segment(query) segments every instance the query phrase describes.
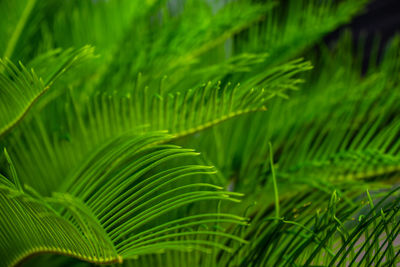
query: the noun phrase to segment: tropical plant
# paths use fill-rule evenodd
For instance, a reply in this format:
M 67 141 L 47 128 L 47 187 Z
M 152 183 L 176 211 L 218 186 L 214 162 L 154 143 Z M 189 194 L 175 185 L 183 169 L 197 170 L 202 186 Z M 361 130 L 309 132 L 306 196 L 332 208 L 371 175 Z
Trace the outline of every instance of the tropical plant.
M 0 266 L 62 266 L 100 264 L 139 266 L 392 266 L 399 264 L 400 194 L 397 186 L 400 170 L 400 38 L 396 37 L 382 49 L 378 40 L 370 52 L 364 53 L 365 42 L 353 42 L 351 33 L 344 30 L 338 41 L 327 46 L 321 38 L 346 23 L 366 8 L 367 0 L 214 1 L 196 0 L 72 0 L 66 1 L 0 0 L 0 57 Z

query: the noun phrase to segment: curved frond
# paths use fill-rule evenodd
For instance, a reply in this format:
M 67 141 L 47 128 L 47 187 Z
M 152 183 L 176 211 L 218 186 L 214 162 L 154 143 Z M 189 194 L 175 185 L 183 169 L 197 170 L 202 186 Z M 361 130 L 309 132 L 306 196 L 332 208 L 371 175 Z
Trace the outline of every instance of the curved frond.
M 86 229 L 80 229 L 53 210 L 49 208 L 47 204 L 39 200 L 35 199 L 24 193 L 4 185 L 0 185 L 0 201 L 1 211 L 0 222 L 2 230 L 0 234 L 0 252 L 3 266 L 13 266 L 23 259 L 32 255 L 44 253 L 52 253 L 66 255 L 76 257 L 90 262 L 109 263 L 121 261 L 112 243 L 105 239 L 104 235 L 96 224 L 87 217 L 81 218 L 86 225 Z
M 99 149 L 78 168 L 74 174 L 64 180 L 63 192 L 54 193 L 52 197 L 41 197 L 29 186 L 25 186 L 25 191 L 33 193 L 35 198 L 18 189 L 3 176 L 1 188 L 1 221 L 1 251 L 6 253 L 2 256 L 6 264 L 18 262 L 29 255 L 41 253 L 54 253 L 72 256 L 96 263 L 105 263 L 120 262 L 124 259 L 134 258 L 139 255 L 160 252 L 168 249 L 187 251 L 195 250 L 208 251 L 213 248 L 231 251 L 230 246 L 223 243 L 228 240 L 241 243 L 246 242 L 239 237 L 212 229 L 199 231 L 199 227 L 218 225 L 246 224 L 245 218 L 223 213 L 217 208 L 220 201 L 238 202 L 241 194 L 222 191 L 220 187 L 210 184 L 206 178 L 216 172 L 211 167 L 195 165 L 171 165 L 167 168 L 162 168 L 163 164 L 177 159 L 181 162 L 189 157 L 197 155 L 193 150 L 181 148 L 177 146 L 161 144 L 166 137 L 163 133 L 136 137 L 128 135 L 113 140 Z M 198 204 L 206 201 L 208 207 L 204 211 Z M 22 246 L 18 245 L 25 239 L 30 240 Z M 215 202 L 215 211 L 210 210 L 211 204 Z M 213 239 L 209 240 L 210 236 L 218 237 L 218 241 Z M 178 215 L 185 209 L 186 216 Z
M 26 114 L 35 103 L 50 87 L 58 77 L 72 66 L 78 62 L 92 54 L 92 48 L 87 47 L 77 50 L 68 50 L 61 54 L 52 65 L 47 61 L 48 66 L 48 71 L 45 76 L 39 77 L 33 69 L 29 70 L 20 62 L 19 67 L 15 65 L 8 59 L 0 60 L 0 136 L 4 134 L 17 124 Z M 32 65 L 39 66 L 41 60 L 37 59 Z
M 318 190 L 306 191 L 302 194 L 288 194 L 281 199 L 282 212 L 280 217 L 273 217 L 274 209 L 270 206 L 261 205 L 249 209 L 255 211 L 251 216 L 251 224 L 243 230 L 243 236 L 249 241 L 248 245 L 240 247 L 234 254 L 225 254 L 219 257 L 221 266 L 250 266 L 254 265 L 269 266 L 340 266 L 389 265 L 397 263 L 400 251 L 395 239 L 399 232 L 399 211 L 398 206 L 400 200 L 397 189 L 374 194 L 377 201 L 373 201 L 369 194 L 351 193 L 345 197 L 351 196 L 353 204 L 349 203 L 335 192 L 331 195 Z
M 333 184 L 340 184 L 356 180 L 377 182 L 395 178 L 399 171 L 400 141 L 399 143 L 400 124 L 398 114 L 400 110 L 399 79 L 392 74 L 399 72 L 399 38 L 394 39 L 387 49 L 385 55 L 380 63 L 370 67 L 370 71 L 363 75 L 361 69 L 362 55 L 352 55 L 350 37 L 344 35 L 334 51 L 322 50 L 320 62 L 316 64 L 318 74 L 312 73 L 305 84 L 301 85 L 302 90 L 288 101 L 275 101 L 270 103 L 268 112 L 240 118 L 227 124 L 219 126 L 200 137 L 188 141 L 222 172 L 227 184 L 235 184 L 234 189 L 252 192 L 257 189 L 259 184 L 265 184 L 271 179 L 270 170 L 266 164 L 268 156 L 268 141 L 273 142 L 276 152 L 274 156 L 277 162 L 277 177 L 284 182 L 312 182 L 318 181 Z M 257 183 L 249 180 L 256 179 Z
M 267 12 L 265 20 L 261 21 L 256 27 L 252 27 L 245 33 L 247 38 L 240 38 L 236 44 L 239 51 L 255 52 L 261 50 L 268 53 L 272 56 L 267 60 L 267 64 L 275 64 L 296 56 L 310 46 L 314 44 L 326 34 L 337 28 L 339 25 L 347 23 L 355 14 L 362 12 L 369 0 L 353 1 L 341 1 L 337 2 L 322 0 L 289 0 L 278 4 L 272 9 Z
M 356 44 L 348 31 L 336 39 L 335 30 L 368 7 L 369 0 L 261 0 L 80 0 L 58 1 L 15 0 L 0 2 L 0 37 L 0 116 L 0 189 L 0 266 L 19 265 L 29 259 L 29 266 L 62 266 L 100 264 L 135 266 L 242 266 L 393 266 L 399 264 L 400 198 L 398 183 L 400 170 L 400 36 L 381 45 L 377 39 L 369 52 L 371 38 L 356 34 Z M 86 65 L 78 64 L 93 55 L 93 45 L 100 54 Z
M 71 92 L 68 96 L 63 113 L 60 117 L 64 123 L 60 125 L 60 119 L 56 122 L 63 132 L 55 134 L 46 129 L 45 122 L 41 116 L 37 116 L 32 122 L 21 125 L 14 135 L 9 137 L 12 147 L 10 151 L 20 172 L 22 177 L 38 177 L 45 180 L 42 187 L 37 182 L 33 186 L 42 193 L 49 192 L 59 185 L 57 178 L 67 173 L 99 145 L 113 137 L 120 135 L 128 131 L 140 133 L 150 131 L 166 130 L 173 135 L 171 140 L 193 134 L 232 118 L 245 114 L 263 110 L 270 99 L 276 96 L 285 97 L 286 91 L 295 89 L 302 80 L 296 78 L 299 72 L 310 70 L 310 63 L 297 60 L 269 70 L 264 81 L 256 80 L 265 87 L 260 89 L 252 88 L 251 84 L 235 85 L 218 83 L 214 84 L 210 82 L 200 87 L 176 94 L 166 94 L 163 90 L 163 85 L 166 81 L 162 79 L 158 94 L 151 94 L 148 87 L 143 86 L 139 75 L 135 87 L 128 96 L 120 96 L 117 92 L 113 95 L 99 94 L 98 96 L 81 100 Z M 51 162 L 51 166 L 39 166 L 38 162 Z M 36 155 L 31 157 L 29 151 Z
M 0 63 L 0 67 L 2 71 L 0 74 L 0 89 L 1 87 L 0 108 L 1 118 L 0 125 L 0 135 L 2 135 L 19 121 L 39 97 L 49 89 L 37 76 L 33 71 L 30 72 L 20 63 L 21 70 L 10 61 L 8 60 L 2 60 Z

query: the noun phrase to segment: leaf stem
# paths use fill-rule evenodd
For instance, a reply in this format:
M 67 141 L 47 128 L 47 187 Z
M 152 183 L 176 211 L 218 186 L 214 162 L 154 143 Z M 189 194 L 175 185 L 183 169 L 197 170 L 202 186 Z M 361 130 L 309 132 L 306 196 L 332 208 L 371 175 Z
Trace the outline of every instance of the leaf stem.
M 269 142 L 270 157 L 270 161 L 272 177 L 273 186 L 274 190 L 275 204 L 275 209 L 276 217 L 279 218 L 280 218 L 279 214 L 280 214 L 279 200 L 279 196 L 277 184 L 276 179 L 274 166 L 273 161 L 273 155 L 271 142 Z
M 34 6 L 36 2 L 36 0 L 28 0 L 28 1 L 22 14 L 8 43 L 5 51 L 3 57 L 6 58 L 10 58 L 12 55 L 16 46 L 18 40 L 32 11 Z

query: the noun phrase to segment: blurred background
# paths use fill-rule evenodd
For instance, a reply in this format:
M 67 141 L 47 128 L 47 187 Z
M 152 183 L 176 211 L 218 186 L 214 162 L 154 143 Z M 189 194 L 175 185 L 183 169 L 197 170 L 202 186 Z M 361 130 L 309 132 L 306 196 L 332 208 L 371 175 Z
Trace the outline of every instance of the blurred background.
M 355 40 L 355 46 L 359 43 L 361 38 L 365 38 L 365 57 L 367 60 L 373 45 L 374 39 L 377 38 L 381 40 L 381 44 L 379 48 L 379 54 L 381 55 L 384 47 L 396 33 L 400 32 L 400 0 L 373 0 L 368 6 L 366 11 L 353 19 L 349 25 L 345 25 L 336 30 L 325 37 L 325 42 L 329 44 L 334 43 L 339 37 L 341 32 L 345 29 L 351 29 Z M 366 62 L 364 65 L 364 70 L 366 67 Z

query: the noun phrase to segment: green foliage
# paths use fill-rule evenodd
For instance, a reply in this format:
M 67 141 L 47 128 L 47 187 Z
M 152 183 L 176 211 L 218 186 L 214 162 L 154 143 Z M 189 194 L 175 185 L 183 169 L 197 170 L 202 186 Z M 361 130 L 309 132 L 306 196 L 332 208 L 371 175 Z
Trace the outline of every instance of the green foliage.
M 363 10 L 368 1 L 290 0 L 286 1 L 122 0 L 90 0 L 50 1 L 17 0 L 0 2 L 0 14 L 6 17 L 0 23 L 0 147 L 4 152 L 0 154 L 0 266 L 60 266 L 99 264 L 141 266 L 395 266 L 399 263 L 400 197 L 397 186 L 400 169 L 400 38 L 396 37 L 385 47 L 383 55 L 378 55 L 379 42 L 365 59 L 363 42 L 355 49 L 350 32 L 344 32 L 338 42 L 328 48 L 320 39 Z
M 2 135 L 16 125 L 28 111 L 35 102 L 46 92 L 59 76 L 61 76 L 64 72 L 84 59 L 91 56 L 93 50 L 89 47 L 85 47 L 77 51 L 67 50 L 62 53 L 58 51 L 51 51 L 47 54 L 36 58 L 30 65 L 44 75 L 39 78 L 32 67 L 30 72 L 21 63 L 19 68 L 7 59 L 0 61 L 0 68 L 2 71 L 0 74 L 0 85 L 2 89 L 1 108 L 2 117 L 0 123 L 0 135 Z

